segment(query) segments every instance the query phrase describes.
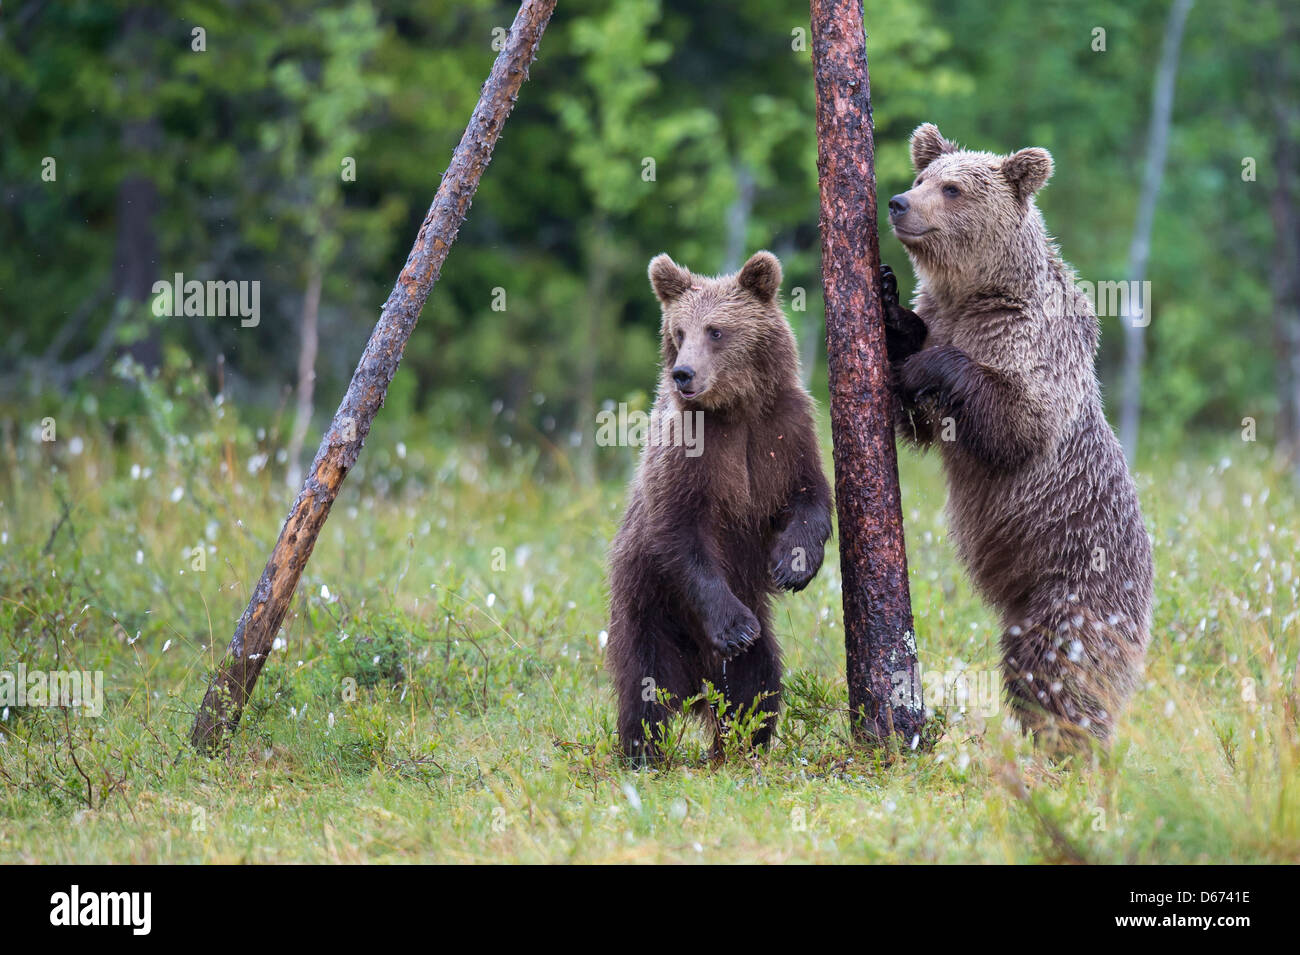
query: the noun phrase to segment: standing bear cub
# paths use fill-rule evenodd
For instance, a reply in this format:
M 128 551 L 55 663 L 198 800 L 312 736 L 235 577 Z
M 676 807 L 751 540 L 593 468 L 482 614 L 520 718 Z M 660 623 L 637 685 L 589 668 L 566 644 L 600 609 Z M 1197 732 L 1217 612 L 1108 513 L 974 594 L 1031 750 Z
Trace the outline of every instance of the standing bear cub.
M 618 733 L 625 756 L 645 761 L 661 756 L 659 728 L 670 712 L 701 693 L 706 682 L 725 695 L 731 710 L 767 715 L 752 741 L 757 746 L 769 741 L 779 704 L 782 665 L 767 602 L 777 589 L 802 590 L 819 570 L 830 531 L 831 492 L 823 472 L 813 424 L 812 400 L 800 383 L 796 342 L 779 303 L 782 268 L 773 254 L 759 251 L 735 275 L 713 278 L 694 275 L 661 253 L 648 265 L 651 285 L 662 306 L 661 345 L 662 367 L 651 430 L 633 481 L 624 520 L 612 546 L 610 571 L 611 613 L 607 659 L 618 697 Z M 661 440 L 665 422 L 679 422 L 685 414 L 698 424 L 695 442 Z M 709 716 L 706 705 L 697 703 L 696 713 Z
M 976 585 L 1001 614 L 1004 688 L 1015 714 L 1040 745 L 1055 751 L 1079 749 L 1092 737 L 1108 744 L 1117 717 L 1138 683 L 1149 634 L 1153 571 L 1150 546 L 1122 451 L 1104 416 L 1093 364 L 1100 332 L 1095 313 L 1049 237 L 1033 197 L 1053 172 L 1051 155 L 1034 147 L 1004 157 L 960 149 L 926 123 L 912 133 L 911 154 L 916 177 L 911 189 L 889 200 L 890 221 L 921 279 L 914 312 L 899 305 L 893 273 L 882 273 L 889 355 L 900 400 L 900 433 L 922 446 L 938 443 L 947 477 L 950 534 Z

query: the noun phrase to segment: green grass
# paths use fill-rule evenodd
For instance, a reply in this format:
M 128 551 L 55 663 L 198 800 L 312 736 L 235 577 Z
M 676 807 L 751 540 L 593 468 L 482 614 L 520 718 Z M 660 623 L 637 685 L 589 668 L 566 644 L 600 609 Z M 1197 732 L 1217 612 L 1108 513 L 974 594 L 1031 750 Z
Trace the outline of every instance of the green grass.
M 770 751 L 710 765 L 702 736 L 686 725 L 670 766 L 650 773 L 626 770 L 612 752 L 613 705 L 599 643 L 605 620 L 604 552 L 623 505 L 618 479 L 587 487 L 520 451 L 492 455 L 470 442 L 438 441 L 408 421 L 382 420 L 334 508 L 231 752 L 215 761 L 194 756 L 184 741 L 207 674 L 231 633 L 291 500 L 280 466 L 249 467 L 280 440 L 237 423 L 231 410 L 142 383 L 145 412 L 115 438 L 88 407 L 60 408 L 56 443 L 33 441 L 39 408 L 0 434 L 0 668 L 104 670 L 106 707 L 99 719 L 43 707 L 12 708 L 0 723 L 0 862 L 491 862 L 1300 862 L 1296 671 L 1300 576 L 1297 497 L 1262 445 L 1207 438 L 1145 459 L 1138 480 L 1158 563 L 1155 625 L 1145 684 L 1128 712 L 1114 756 L 1101 767 L 1054 767 L 1033 756 L 999 707 L 987 718 L 941 706 L 942 737 L 932 752 L 871 752 L 849 741 L 836 556 L 832 551 L 814 584 L 777 605 L 788 674 L 778 741 Z M 966 668 L 982 680 L 996 667 L 995 619 L 970 590 L 946 540 L 938 462 L 903 453 L 902 468 L 913 598 L 923 666 L 934 672 Z M 631 466 L 627 451 L 602 451 L 612 472 Z M 202 545 L 207 569 L 195 571 L 192 548 Z

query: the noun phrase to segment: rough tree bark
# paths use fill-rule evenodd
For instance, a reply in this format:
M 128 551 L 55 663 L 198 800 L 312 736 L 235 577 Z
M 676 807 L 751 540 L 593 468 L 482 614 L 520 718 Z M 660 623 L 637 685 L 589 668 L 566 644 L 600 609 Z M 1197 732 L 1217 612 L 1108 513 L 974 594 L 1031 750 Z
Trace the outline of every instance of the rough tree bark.
M 838 513 L 849 699 L 856 736 L 865 741 L 882 741 L 897 732 L 909 746 L 918 740 L 924 720 L 911 610 L 894 433 L 895 400 L 890 387 L 880 290 L 873 134 L 862 0 L 811 0 L 812 46 L 816 83 L 823 278 L 837 509 Z
M 555 0 L 524 0 L 512 25 L 506 45 L 499 54 L 394 289 L 387 301 L 334 419 L 322 441 L 310 471 L 287 518 L 277 542 L 196 715 L 190 741 L 199 749 L 211 753 L 238 721 L 263 666 L 305 566 L 343 480 L 356 461 L 420 313 L 460 227 L 504 123 L 511 110 L 555 5 Z
M 1154 85 L 1145 170 L 1136 223 L 1129 253 L 1128 278 L 1131 284 L 1129 295 L 1120 298 L 1127 305 L 1120 317 L 1124 331 L 1125 346 L 1120 427 L 1121 442 L 1130 465 L 1135 463 L 1139 430 L 1142 376 L 1145 353 L 1145 326 L 1150 320 L 1151 302 L 1142 301 L 1142 324 L 1138 323 L 1133 304 L 1138 297 L 1146 274 L 1156 204 L 1163 176 L 1182 35 L 1193 0 L 1173 0 L 1166 23 L 1161 56 Z

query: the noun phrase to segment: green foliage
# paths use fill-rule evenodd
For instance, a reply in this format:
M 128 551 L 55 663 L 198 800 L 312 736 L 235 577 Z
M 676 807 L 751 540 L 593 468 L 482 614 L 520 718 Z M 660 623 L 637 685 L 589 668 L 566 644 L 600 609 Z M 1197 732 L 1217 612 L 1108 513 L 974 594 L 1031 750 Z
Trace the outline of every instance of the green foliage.
M 0 859 L 7 861 L 589 861 L 1300 862 L 1297 498 L 1266 445 L 1274 401 L 1271 197 L 1279 181 L 1277 120 L 1287 7 L 1277 2 L 1197 4 L 1190 15 L 1149 271 L 1154 295 L 1139 484 L 1158 562 L 1155 634 L 1146 676 L 1111 758 L 1099 767 L 1046 765 L 1029 751 L 1004 717 L 932 698 L 934 747 L 863 752 L 849 738 L 836 554 L 807 591 L 782 599 L 776 616 L 789 670 L 773 749 L 750 753 L 754 721 L 711 692 L 725 725 L 720 754 L 696 722 L 670 721 L 668 763 L 636 773 L 618 758 L 600 634 L 607 627 L 604 564 L 633 451 L 591 447 L 595 409 L 618 400 L 645 409 L 655 378 L 658 313 L 643 270 L 661 250 L 702 271 L 722 270 L 760 246 L 780 253 L 804 354 L 817 363 L 821 324 L 813 84 L 803 1 L 583 0 L 562 3 L 362 455 L 335 505 L 227 758 L 202 760 L 185 743 L 195 705 L 260 572 L 292 496 L 281 477 L 303 289 L 313 268 L 323 271 L 318 414 L 341 393 L 473 106 L 515 5 L 491 0 L 181 3 L 164 11 L 114 0 L 24 6 L 0 17 L 0 587 L 0 666 L 103 672 L 106 712 L 97 718 L 46 706 L 0 707 Z M 1003 151 L 1035 143 L 1053 150 L 1058 170 L 1041 203 L 1066 255 L 1088 281 L 1122 278 L 1134 221 L 1154 63 L 1167 3 L 882 0 L 867 5 L 880 198 L 910 181 L 906 134 L 927 119 L 964 144 Z M 903 453 L 901 462 L 913 601 L 923 666 L 932 671 L 997 675 L 996 625 L 957 567 L 946 533 L 937 461 Z M 155 317 L 131 282 L 143 276 L 261 281 L 262 323 Z M 1109 382 L 1119 359 L 1117 324 L 1104 320 L 1101 374 Z M 904 275 L 907 257 L 885 229 L 882 256 Z M 1238 439 L 1244 416 L 1260 421 L 1259 444 Z
M 377 6 L 367 0 L 228 6 L 194 0 L 162 13 L 104 0 L 58 16 L 39 6 L 0 26 L 0 94 L 6 103 L 0 172 L 13 215 L 0 218 L 0 293 L 7 394 L 102 392 L 123 347 L 151 366 L 180 351 L 213 382 L 223 354 L 225 390 L 265 424 L 296 372 L 298 315 L 310 271 L 323 271 L 318 406 L 327 410 L 341 391 L 475 101 L 513 6 L 482 0 Z M 645 285 L 644 263 L 664 249 L 701 271 L 722 270 L 760 246 L 777 250 L 804 305 L 790 317 L 815 365 L 821 340 L 813 91 L 806 5 L 785 0 L 701 5 L 678 0 L 561 3 L 453 254 L 409 346 L 397 385 L 401 407 L 427 412 L 455 432 L 540 449 L 539 463 L 556 473 L 592 465 L 591 417 L 602 404 L 645 392 L 653 384 L 658 310 Z M 1165 1 L 1089 4 L 883 0 L 867 10 L 880 197 L 910 181 L 906 135 L 925 118 L 966 144 L 1002 151 L 1037 143 L 1054 151 L 1058 173 L 1040 200 L 1067 256 L 1091 282 L 1122 278 L 1133 225 Z M 1234 428 L 1248 414 L 1268 433 L 1274 410 L 1270 198 L 1277 177 L 1275 97 L 1252 94 L 1274 83 L 1269 52 L 1285 44 L 1282 5 L 1272 3 L 1196 5 L 1190 17 L 1176 95 L 1172 141 L 1149 265 L 1154 308 L 1145 396 L 1148 430 L 1169 437 L 1191 426 Z M 217 319 L 159 319 L 123 293 L 118 262 L 155 244 L 149 276 L 260 280 L 264 319 L 255 330 Z M 121 191 L 132 177 L 147 179 L 158 195 L 146 231 L 121 232 Z M 1104 319 L 1102 380 L 1114 379 L 1121 337 L 1115 318 Z M 883 257 L 906 275 L 906 255 L 884 229 Z M 1242 182 L 1242 158 L 1258 160 L 1258 182 Z M 57 181 L 41 180 L 43 158 L 57 160 Z M 195 28 L 205 29 L 206 50 L 193 50 Z M 1106 30 L 1106 50 L 1094 50 L 1094 30 Z
M 78 668 L 104 673 L 103 716 L 32 705 L 0 712 L 0 859 L 7 861 L 593 861 L 1294 862 L 1300 860 L 1296 775 L 1300 750 L 1296 672 L 1300 579 L 1295 563 L 1300 516 L 1283 474 L 1259 445 L 1224 440 L 1196 454 L 1150 454 L 1138 476 L 1160 580 L 1146 679 L 1122 725 L 1120 746 L 1102 766 L 1055 767 L 1033 756 L 997 704 L 990 712 L 927 692 L 936 740 L 916 752 L 856 749 L 849 735 L 835 550 L 809 589 L 780 600 L 776 620 L 788 668 L 774 746 L 756 755 L 747 746 L 757 723 L 712 688 L 700 699 L 722 715 L 721 752 L 698 721 L 669 721 L 666 764 L 637 772 L 618 758 L 600 634 L 607 627 L 604 555 L 625 491 L 619 482 L 536 481 L 536 458 L 516 447 L 493 465 L 478 445 L 379 427 L 335 506 L 227 757 L 211 761 L 193 755 L 185 739 L 208 675 L 257 577 L 289 498 L 263 461 L 271 441 L 193 383 L 194 371 L 177 366 L 155 377 L 124 367 L 141 422 L 121 437 L 75 406 L 60 413 L 58 442 L 3 431 L 6 467 L 0 471 L 0 670 Z M 917 639 L 924 669 L 997 677 L 997 623 L 966 583 L 944 532 L 942 479 L 935 460 L 904 453 L 901 462 Z M 195 570 L 194 546 L 206 551 L 205 569 Z

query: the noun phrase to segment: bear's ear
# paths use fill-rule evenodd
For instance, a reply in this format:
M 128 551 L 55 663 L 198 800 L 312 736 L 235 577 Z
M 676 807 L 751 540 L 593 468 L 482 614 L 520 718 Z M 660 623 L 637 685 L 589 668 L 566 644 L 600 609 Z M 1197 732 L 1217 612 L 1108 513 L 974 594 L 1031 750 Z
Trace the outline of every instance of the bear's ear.
M 1034 195 L 1049 179 L 1053 170 L 1053 161 L 1049 152 L 1041 148 L 1025 148 L 1006 158 L 1002 164 L 1002 173 L 1015 190 L 1019 200 L 1024 202 Z
M 914 130 L 910 139 L 911 159 L 915 173 L 920 173 L 942 154 L 956 152 L 958 149 L 957 145 L 945 139 L 933 123 L 924 123 Z
M 661 253 L 652 259 L 648 268 L 649 280 L 656 295 L 662 304 L 667 304 L 679 298 L 691 284 L 690 273 L 675 263 L 667 253 Z
M 738 284 L 763 302 L 773 301 L 780 287 L 782 278 L 782 266 L 775 255 L 767 251 L 761 251 L 754 254 L 743 266 L 738 276 Z

